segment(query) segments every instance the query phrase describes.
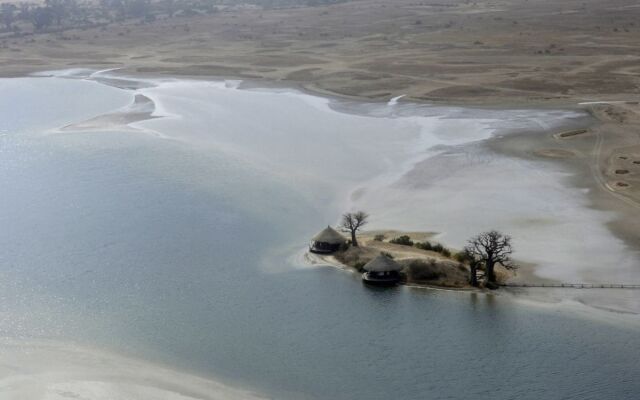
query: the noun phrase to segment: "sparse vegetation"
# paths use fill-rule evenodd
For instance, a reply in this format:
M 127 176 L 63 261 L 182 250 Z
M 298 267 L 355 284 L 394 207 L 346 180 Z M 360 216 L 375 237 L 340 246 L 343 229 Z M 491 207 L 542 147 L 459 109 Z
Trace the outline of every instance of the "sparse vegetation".
M 410 279 L 414 281 L 422 281 L 435 280 L 440 278 L 442 274 L 436 270 L 436 261 L 432 259 L 427 262 L 420 260 L 416 260 L 411 262 L 408 267 L 408 274 Z
M 395 244 L 407 246 L 412 246 L 415 244 L 414 243 L 408 235 L 402 235 L 389 241 L 390 243 Z
M 388 242 L 394 245 L 412 247 L 438 253 L 452 260 L 446 260 L 417 253 L 412 257 L 410 252 L 402 251 L 399 246 L 395 248 L 401 256 L 397 261 L 404 267 L 403 273 L 407 282 L 428 282 L 435 285 L 451 287 L 462 287 L 468 285 L 476 287 L 480 286 L 478 279 L 479 271 L 484 271 L 484 287 L 491 288 L 497 288 L 495 266 L 499 265 L 509 270 L 517 268 L 510 258 L 512 250 L 510 237 L 496 231 L 488 231 L 480 234 L 469 240 L 469 244 L 461 251 L 454 253 L 440 243 L 433 243 L 427 240 L 420 242 L 414 242 L 409 235 L 399 235 Z M 383 245 L 375 245 L 371 243 L 382 241 L 383 234 L 376 234 L 367 247 L 351 247 L 336 254 L 337 259 L 359 271 L 370 260 L 379 254 L 394 259 L 393 249 Z
M 446 287 L 455 287 L 460 288 L 467 285 L 466 279 L 468 272 L 467 268 L 463 265 L 449 261 L 439 261 L 432 259 L 427 260 L 422 259 L 418 260 L 409 260 L 406 264 L 406 273 L 408 282 L 421 283 Z
M 301 6 L 320 6 L 344 2 L 346 0 L 244 0 L 240 1 L 180 0 L 100 0 L 93 2 L 83 2 L 76 0 L 46 0 L 42 2 L 22 2 L 18 5 L 7 3 L 0 4 L 0 23 L 4 24 L 5 30 L 17 34 L 26 31 L 27 27 L 31 24 L 33 33 L 41 33 L 53 31 L 63 31 L 67 29 L 95 27 L 121 23 L 133 20 L 149 23 L 159 19 L 164 19 L 178 17 L 191 17 L 217 13 L 220 7 L 246 6 L 251 5 L 271 9 Z
M 442 245 L 438 243 L 434 244 L 433 244 L 428 241 L 424 241 L 426 242 L 421 242 L 415 243 L 415 247 L 423 250 L 432 251 L 439 253 L 446 257 L 451 257 L 452 254 L 450 250 L 446 248 Z
M 419 242 L 415 243 L 415 247 L 423 250 L 430 251 L 432 250 L 432 244 L 428 241 L 424 241 L 426 242 Z
M 409 234 L 400 234 L 383 244 L 385 235 L 381 233 L 376 234 L 369 236 L 369 241 L 359 247 L 349 246 L 344 247 L 334 254 L 335 258 L 343 264 L 350 267 L 359 272 L 364 272 L 364 266 L 371 260 L 380 255 L 393 259 L 403 267 L 400 273 L 402 282 L 433 285 L 454 288 L 462 288 L 468 286 L 469 271 L 468 260 L 463 258 L 460 254 L 456 254 L 456 259 L 461 261 L 448 260 L 421 253 L 417 251 L 403 250 L 403 247 L 436 250 L 445 257 L 452 258 L 452 252 L 441 244 L 426 241 L 422 242 L 414 242 Z

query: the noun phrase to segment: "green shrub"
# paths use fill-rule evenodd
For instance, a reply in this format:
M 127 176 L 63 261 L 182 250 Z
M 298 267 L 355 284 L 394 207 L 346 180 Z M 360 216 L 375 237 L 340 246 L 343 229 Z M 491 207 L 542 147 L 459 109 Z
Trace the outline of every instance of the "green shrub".
M 466 253 L 464 252 L 456 252 L 453 258 L 457 261 L 461 263 L 464 263 L 468 261 L 468 257 Z
M 374 237 L 374 241 L 378 241 L 380 242 L 384 241 L 385 238 L 386 240 L 386 236 L 382 234 L 376 234 Z
M 393 259 L 394 259 L 393 255 L 387 252 L 381 252 L 381 256 L 382 255 L 388 258 Z
M 419 242 L 415 243 L 415 247 L 423 250 L 432 251 L 440 253 L 446 257 L 450 257 L 451 255 L 451 251 L 440 244 L 433 244 L 428 241 L 424 241 L 426 242 Z
M 429 262 L 425 262 L 420 260 L 415 260 L 410 263 L 408 267 L 409 275 L 412 279 L 420 281 L 427 280 L 434 280 L 438 279 L 443 275 L 438 271 L 436 271 L 436 264 L 434 260 L 430 260 Z
M 390 243 L 401 245 L 409 246 L 413 246 L 414 242 L 410 239 L 410 237 L 406 235 L 402 235 L 402 236 L 390 240 Z

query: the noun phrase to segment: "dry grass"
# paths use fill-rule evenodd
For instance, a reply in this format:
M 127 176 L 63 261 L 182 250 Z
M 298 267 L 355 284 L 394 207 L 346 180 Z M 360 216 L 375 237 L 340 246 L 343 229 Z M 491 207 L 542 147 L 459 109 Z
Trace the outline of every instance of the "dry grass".
M 351 247 L 334 255 L 338 261 L 350 267 L 360 271 L 363 265 L 380 254 L 385 253 L 391 255 L 403 268 L 402 274 L 407 283 L 418 284 L 424 284 L 452 288 L 467 288 L 469 272 L 467 267 L 461 265 L 457 262 L 436 252 L 423 250 L 410 246 L 389 243 L 388 239 L 401 235 L 409 235 L 413 239 L 424 241 L 433 235 L 429 233 L 415 232 L 388 231 L 373 231 L 364 233 L 359 239 L 361 247 Z M 375 235 L 385 234 L 387 242 L 374 240 Z
M 457 2 L 397 0 L 392 5 L 386 0 L 358 0 L 330 6 L 267 10 L 240 8 L 211 15 L 165 18 L 149 23 L 130 22 L 112 24 L 106 27 L 20 37 L 3 36 L 0 40 L 0 74 L 12 75 L 34 70 L 75 66 L 124 67 L 133 72 L 197 76 L 231 76 L 290 81 L 315 90 L 350 96 L 387 99 L 405 93 L 408 100 L 489 102 L 501 104 L 519 102 L 565 102 L 594 97 L 620 98 L 638 94 L 640 55 L 640 25 L 635 0 L 567 0 L 560 3 L 552 0 L 481 0 L 473 2 Z

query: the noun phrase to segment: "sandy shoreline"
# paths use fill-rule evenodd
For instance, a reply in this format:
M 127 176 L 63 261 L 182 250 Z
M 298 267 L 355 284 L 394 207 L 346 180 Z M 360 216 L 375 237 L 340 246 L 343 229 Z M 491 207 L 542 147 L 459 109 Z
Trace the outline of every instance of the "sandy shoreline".
M 520 288 L 502 288 L 498 291 L 493 290 L 474 288 L 453 288 L 424 284 L 402 284 L 401 286 L 409 290 L 424 290 L 444 292 L 474 296 L 502 297 L 526 306 L 549 311 L 558 311 L 571 312 L 573 316 L 617 326 L 623 325 L 635 329 L 640 329 L 640 301 L 634 297 L 635 290 L 603 289 Z M 306 252 L 301 259 L 311 267 L 328 267 L 337 269 L 350 274 L 359 275 L 354 269 L 345 265 L 330 255 L 319 255 Z M 533 268 L 529 267 L 525 272 L 528 277 L 533 276 L 535 282 L 554 282 L 538 278 L 533 275 Z M 634 304 L 629 306 L 629 300 Z M 604 298 L 610 300 L 603 302 Z
M 0 368 L 0 398 L 28 400 L 81 399 L 103 400 L 120 399 L 206 400 L 253 400 L 266 398 L 247 390 L 237 389 L 219 382 L 178 371 L 149 362 L 95 349 L 72 344 L 52 341 L 2 338 L 0 342 L 0 352 L 3 362 Z
M 490 147 L 506 154 L 557 164 L 571 173 L 568 184 L 586 190 L 593 208 L 615 213 L 616 217 L 608 223 L 611 232 L 638 252 L 640 251 L 640 223 L 638 216 L 640 211 L 639 188 L 635 177 L 640 169 L 629 168 L 629 159 L 621 160 L 620 156 L 632 159 L 640 157 L 637 151 L 640 137 L 637 133 L 640 110 L 636 105 L 625 102 L 621 105 L 604 103 L 607 108 L 616 109 L 622 106 L 630 107 L 628 121 L 613 122 L 588 106 L 584 106 L 591 116 L 591 120 L 586 124 L 568 124 L 566 128 L 570 135 L 565 137 L 553 132 L 533 137 L 525 137 L 511 136 L 488 142 Z M 617 174 L 621 169 L 629 172 L 623 175 Z M 619 277 L 620 282 L 634 283 Z M 621 161 L 626 162 L 624 167 L 619 166 Z M 570 132 L 579 132 L 574 136 Z M 619 182 L 624 182 L 622 188 Z
M 525 132 L 503 132 L 498 136 L 489 139 L 482 145 L 499 154 L 541 162 L 555 163 L 563 169 L 571 173 L 571 178 L 567 180 L 567 184 L 587 190 L 593 207 L 609 212 L 615 212 L 618 217 L 609 223 L 610 229 L 630 246 L 637 246 L 638 232 L 635 228 L 634 209 L 613 201 L 597 203 L 603 198 L 607 199 L 607 193 L 592 179 L 590 163 L 597 154 L 588 154 L 592 146 L 593 132 L 603 124 L 594 117 L 587 119 L 570 120 L 552 128 L 544 128 L 545 134 Z M 102 116 L 90 121 L 78 124 L 81 130 L 86 126 L 92 129 L 107 129 L 119 124 L 127 127 L 129 123 L 150 118 L 154 108 L 152 100 L 138 93 L 133 105 L 122 111 Z M 141 83 L 135 84 L 137 76 L 127 77 L 118 73 L 117 75 L 99 75 L 91 78 L 111 86 L 117 80 L 117 87 L 124 85 L 139 87 Z M 523 267 L 518 273 L 516 281 L 533 283 L 549 281 L 549 279 L 537 276 L 535 263 L 523 263 Z M 611 282 L 601 274 L 587 275 L 582 276 L 581 282 L 618 283 L 632 283 L 622 277 L 611 276 Z M 265 89 L 260 81 L 241 81 L 238 88 L 251 89 Z M 585 129 L 589 130 L 573 136 L 559 137 L 558 133 Z M 412 166 L 407 174 L 409 184 L 420 179 L 421 173 L 411 175 Z M 279 88 L 286 90 L 287 86 L 280 82 L 265 86 L 268 88 Z M 487 108 L 478 108 L 474 110 L 481 113 Z M 583 106 L 575 105 L 573 109 L 580 110 Z M 627 279 L 633 279 L 635 275 L 626 275 Z M 341 108 L 339 112 L 351 112 Z M 494 106 L 491 110 L 501 110 Z

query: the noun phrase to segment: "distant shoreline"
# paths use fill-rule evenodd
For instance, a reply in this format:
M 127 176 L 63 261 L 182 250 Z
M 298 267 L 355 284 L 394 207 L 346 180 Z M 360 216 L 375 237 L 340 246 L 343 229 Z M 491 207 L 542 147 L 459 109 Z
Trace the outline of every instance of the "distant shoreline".
M 386 103 L 395 96 L 389 95 L 382 97 L 356 93 L 345 93 L 321 87 L 311 82 L 250 75 L 245 75 L 241 73 L 227 73 L 221 74 L 211 73 L 195 74 L 181 71 L 180 67 L 170 69 L 148 72 L 143 68 L 134 67 L 123 64 L 114 65 L 108 64 L 97 64 L 89 62 L 81 64 L 69 64 L 52 62 L 36 66 L 23 66 L 8 71 L 0 66 L 0 78 L 16 78 L 32 76 L 48 71 L 63 70 L 81 67 L 98 71 L 112 68 L 118 70 L 117 73 L 133 77 L 148 78 L 171 78 L 210 81 L 239 80 L 243 82 L 243 87 L 295 89 L 308 94 L 321 97 L 346 100 L 363 101 L 375 103 Z M 587 108 L 578 104 L 584 101 L 585 97 L 567 97 L 560 99 L 517 99 L 503 98 L 499 96 L 487 97 L 447 97 L 426 99 L 411 97 L 406 94 L 401 93 L 397 96 L 403 96 L 400 102 L 406 102 L 433 105 L 485 109 L 505 109 L 524 108 L 547 109 L 568 109 L 583 110 Z M 616 96 L 613 101 L 621 101 Z
M 157 12 L 147 21 L 132 17 L 123 21 L 99 20 L 78 24 L 70 20 L 36 33 L 28 21 L 15 22 L 20 29 L 16 35 L 10 29 L 0 34 L 0 76 L 18 76 L 39 70 L 71 68 L 83 65 L 99 69 L 129 67 L 123 72 L 171 76 L 251 79 L 297 85 L 315 93 L 372 101 L 385 101 L 405 94 L 403 101 L 466 105 L 565 106 L 587 101 L 637 99 L 635 73 L 637 68 L 637 26 L 621 26 L 631 15 L 624 5 L 635 6 L 634 0 L 623 0 L 615 6 L 593 0 L 583 12 L 560 13 L 555 2 L 530 2 L 519 0 L 497 4 L 485 0 L 444 6 L 418 6 L 410 0 L 395 1 L 393 13 L 375 0 L 360 0 L 313 6 L 283 7 L 223 7 L 216 13 L 168 16 Z

